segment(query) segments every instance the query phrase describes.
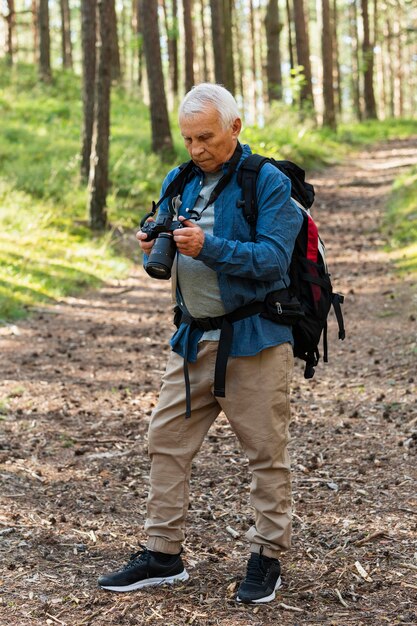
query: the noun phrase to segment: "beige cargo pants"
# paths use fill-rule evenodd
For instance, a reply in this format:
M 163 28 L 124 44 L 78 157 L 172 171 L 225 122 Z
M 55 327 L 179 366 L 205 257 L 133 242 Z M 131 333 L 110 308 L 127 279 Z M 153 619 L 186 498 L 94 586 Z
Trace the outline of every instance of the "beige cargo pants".
M 147 547 L 151 550 L 172 554 L 178 553 L 185 538 L 185 524 L 189 498 L 189 485 L 192 461 L 199 449 L 211 425 L 222 409 L 248 458 L 252 479 L 250 491 L 251 503 L 255 512 L 255 525 L 248 530 L 246 536 L 250 543 L 250 552 L 258 552 L 263 545 L 265 556 L 277 557 L 281 551 L 289 548 L 291 539 L 291 492 L 290 463 L 287 449 L 290 417 L 289 394 L 293 368 L 292 347 L 287 343 L 267 349 L 252 357 L 229 358 L 226 381 L 226 398 L 216 398 L 213 394 L 214 373 L 218 342 L 207 341 L 200 343 L 197 362 L 189 364 L 192 416 L 185 420 L 185 397 L 183 359 L 174 352 L 170 355 L 162 384 L 159 401 L 151 419 L 149 430 L 149 453 L 151 460 L 150 491 L 148 499 L 145 531 L 148 536 Z

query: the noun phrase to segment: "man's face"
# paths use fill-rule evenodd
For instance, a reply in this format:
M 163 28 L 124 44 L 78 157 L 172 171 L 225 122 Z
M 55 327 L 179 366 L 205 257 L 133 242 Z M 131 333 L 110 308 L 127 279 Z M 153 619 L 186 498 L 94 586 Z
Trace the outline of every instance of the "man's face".
M 237 143 L 237 139 L 241 129 L 241 121 L 238 117 L 226 130 L 223 126 L 218 112 L 213 106 L 206 110 L 188 117 L 182 117 L 180 120 L 180 128 L 184 141 L 186 147 L 192 160 L 205 172 L 214 172 L 220 169 L 222 165 L 232 157 Z

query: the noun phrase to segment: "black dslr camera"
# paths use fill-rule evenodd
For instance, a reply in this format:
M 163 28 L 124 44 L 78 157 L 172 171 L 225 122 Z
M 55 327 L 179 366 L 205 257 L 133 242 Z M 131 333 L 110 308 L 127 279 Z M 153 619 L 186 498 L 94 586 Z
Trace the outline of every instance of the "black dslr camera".
M 147 237 L 146 241 L 156 240 L 149 255 L 145 268 L 146 272 L 153 278 L 167 280 L 171 277 L 171 270 L 176 251 L 176 246 L 172 234 L 173 231 L 184 226 L 179 221 L 174 219 L 172 214 L 158 215 L 156 222 L 150 222 L 144 223 L 148 216 L 145 217 L 141 224 L 141 231 L 146 233 Z

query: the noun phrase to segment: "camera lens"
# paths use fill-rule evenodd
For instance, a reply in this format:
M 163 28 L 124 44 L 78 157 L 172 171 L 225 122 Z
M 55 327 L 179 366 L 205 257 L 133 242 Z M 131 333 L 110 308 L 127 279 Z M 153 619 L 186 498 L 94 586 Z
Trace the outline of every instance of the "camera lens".
M 171 276 L 171 270 L 176 251 L 176 246 L 171 234 L 167 233 L 161 233 L 157 238 L 151 251 L 145 269 L 150 276 L 157 279 L 168 280 Z

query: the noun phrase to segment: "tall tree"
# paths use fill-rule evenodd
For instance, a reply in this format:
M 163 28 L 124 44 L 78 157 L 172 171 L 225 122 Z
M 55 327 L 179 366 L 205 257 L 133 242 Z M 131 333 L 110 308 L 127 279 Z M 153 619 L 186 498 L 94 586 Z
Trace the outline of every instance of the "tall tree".
M 304 0 L 293 0 L 294 14 L 294 21 L 296 37 L 297 60 L 299 65 L 303 67 L 304 80 L 300 92 L 300 100 L 302 104 L 308 103 L 314 107 L 314 103 L 312 87 L 312 78 L 310 58 L 310 53 L 309 38 L 306 23 L 304 4 Z
M 267 61 L 266 65 L 268 98 L 270 102 L 274 100 L 282 100 L 282 81 L 281 64 L 280 41 L 280 34 L 283 27 L 279 19 L 279 13 L 278 0 L 268 0 L 265 18 L 265 24 L 267 48 Z
M 31 7 L 32 20 L 31 21 L 31 26 L 33 41 L 33 50 L 34 52 L 33 57 L 33 61 L 34 65 L 38 65 L 39 55 L 39 32 L 38 13 L 37 0 L 32 0 Z
M 376 105 L 373 82 L 374 70 L 374 58 L 373 45 L 370 40 L 369 16 L 368 7 L 368 0 L 361 0 L 363 28 L 363 42 L 362 47 L 364 72 L 363 70 L 364 83 L 365 117 L 369 119 L 377 119 Z
M 179 75 L 178 52 L 178 5 L 177 0 L 170 0 L 171 12 L 168 11 L 167 0 L 162 0 L 163 12 L 164 14 L 165 28 L 167 35 L 168 54 L 169 66 L 170 87 L 174 98 L 178 96 L 179 86 Z
M 5 16 L 7 27 L 6 52 L 7 60 L 10 65 L 12 65 L 14 60 L 14 42 L 15 20 L 16 15 L 15 8 L 15 4 L 14 0 L 8 0 L 7 3 L 8 12 L 6 16 Z
M 203 76 L 203 81 L 208 83 L 209 79 L 209 75 L 207 53 L 207 37 L 205 17 L 205 0 L 200 0 L 201 4 L 200 18 L 201 30 L 201 52 L 202 56 Z
M 94 109 L 95 93 L 94 89 L 96 69 L 96 16 L 97 0 L 81 0 L 81 31 L 82 53 L 82 66 L 83 70 L 82 77 L 83 117 L 81 164 L 81 174 L 83 179 L 87 181 L 89 173 L 94 119 Z
M 330 5 L 329 0 L 322 0 L 322 50 L 323 72 L 323 100 L 324 104 L 323 117 L 323 125 L 335 129 L 336 127 L 336 120 L 333 81 L 333 44 L 332 23 L 330 12 Z
M 118 27 L 118 23 L 115 5 L 115 0 L 111 1 L 109 10 L 110 12 L 110 22 L 111 54 L 111 76 L 112 80 L 119 81 L 121 77 L 121 68 L 120 53 L 119 44 Z
M 152 137 L 152 150 L 169 158 L 173 151 L 173 144 L 169 122 L 162 64 L 160 42 L 158 19 L 158 4 L 157 0 L 139 0 L 140 14 L 140 18 L 143 29 L 144 50 L 146 63 L 149 90 Z
M 286 12 L 287 16 L 288 34 L 288 46 L 289 52 L 290 68 L 292 71 L 295 67 L 294 54 L 293 33 L 292 31 L 293 17 L 293 13 L 292 8 L 290 4 L 290 0 L 286 0 Z
M 193 0 L 183 0 L 184 35 L 186 44 L 184 47 L 185 53 L 185 89 L 187 93 L 193 86 L 195 82 L 194 75 L 194 33 L 192 17 L 193 13 Z
M 257 75 L 256 41 L 255 24 L 254 7 L 253 0 L 249 0 L 249 14 L 250 38 L 250 50 L 251 48 L 250 62 L 252 85 L 252 114 L 255 121 L 257 117 L 258 102 Z
M 98 0 L 99 38 L 97 48 L 98 57 L 96 63 L 95 98 L 93 131 L 89 178 L 89 199 L 88 203 L 90 223 L 91 228 L 98 230 L 103 230 L 107 223 L 106 203 L 108 188 L 108 169 L 110 122 L 111 59 L 112 45 L 111 37 L 112 27 L 111 23 L 113 15 L 112 10 L 113 0 Z
M 336 107 L 339 114 L 343 113 L 342 112 L 342 86 L 340 65 L 339 56 L 338 22 L 339 18 L 337 0 L 333 0 L 333 28 L 332 32 L 333 44 L 333 69 L 334 77 L 336 84 L 337 105 Z
M 358 121 L 362 121 L 362 112 L 360 92 L 360 86 L 359 69 L 360 65 L 359 58 L 358 20 L 356 0 L 352 0 L 349 5 L 349 33 L 351 41 L 351 78 L 352 104 Z
M 51 66 L 50 34 L 49 23 L 49 9 L 48 0 L 39 0 L 38 9 L 38 18 L 40 38 L 39 68 L 41 80 L 49 83 L 52 77 Z
M 73 65 L 72 44 L 71 37 L 71 20 L 70 13 L 69 0 L 60 0 L 61 20 L 61 28 L 62 50 L 62 58 L 63 66 L 66 68 L 72 69 Z
M 214 70 L 216 83 L 225 84 L 225 58 L 224 35 L 223 8 L 222 0 L 210 0 L 212 32 L 212 41 L 214 57 Z
M 223 0 L 223 28 L 224 44 L 225 66 L 225 86 L 231 93 L 235 93 L 234 57 L 233 52 L 234 52 L 233 39 L 233 24 L 234 0 Z
M 133 0 L 133 4 L 134 22 L 135 28 L 134 33 L 136 38 L 137 46 L 137 54 L 138 66 L 137 83 L 141 89 L 143 81 L 144 65 L 144 61 L 143 30 L 140 15 L 140 0 Z
M 393 37 L 391 21 L 388 16 L 385 22 L 385 30 L 386 52 L 386 56 L 387 62 L 385 66 L 388 73 L 388 109 L 390 117 L 395 117 L 395 101 L 394 97 L 395 91 L 395 79 L 393 51 L 392 40 L 393 42 Z

